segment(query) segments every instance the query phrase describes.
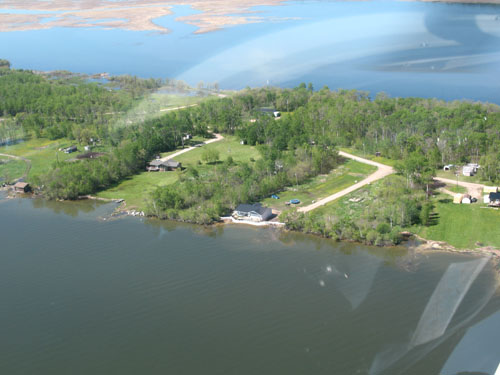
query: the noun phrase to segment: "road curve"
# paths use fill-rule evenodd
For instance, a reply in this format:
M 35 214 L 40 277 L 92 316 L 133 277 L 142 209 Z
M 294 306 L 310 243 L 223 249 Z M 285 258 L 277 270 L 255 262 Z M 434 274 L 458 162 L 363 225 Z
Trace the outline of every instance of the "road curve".
M 297 210 L 300 212 L 308 212 L 346 195 L 366 185 L 381 179 L 395 172 L 392 167 L 363 158 L 341 151 L 339 151 L 339 155 L 346 158 L 352 159 L 359 162 L 375 166 L 379 169 L 370 175 L 366 178 L 359 182 L 343 190 L 331 195 L 312 204 L 307 206 L 301 207 Z
M 164 157 L 159 160 L 166 161 L 182 154 L 192 150 L 196 148 L 197 147 L 189 147 L 184 149 L 183 149 L 165 157 Z M 222 135 L 214 133 L 215 137 L 215 138 L 203 142 L 204 144 L 208 144 L 222 140 L 224 138 Z

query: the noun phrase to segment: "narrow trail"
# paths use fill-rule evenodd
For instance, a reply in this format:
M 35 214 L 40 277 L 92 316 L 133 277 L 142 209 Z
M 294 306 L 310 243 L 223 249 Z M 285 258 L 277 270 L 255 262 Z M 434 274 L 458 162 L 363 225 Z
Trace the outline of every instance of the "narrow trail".
M 190 151 L 197 148 L 197 147 L 192 146 L 185 149 L 183 149 L 165 157 L 164 157 L 159 160 L 166 161 L 173 158 Z M 222 135 L 214 133 L 215 137 L 215 138 L 203 142 L 203 144 L 208 144 L 222 140 L 224 138 Z
M 12 155 L 8 154 L 0 153 L 0 156 L 2 156 L 18 160 L 21 160 L 25 162 L 26 164 L 26 169 L 22 177 L 21 177 L 17 180 L 25 179 L 27 176 L 31 168 L 31 160 L 28 159 L 21 156 Z
M 359 162 L 375 166 L 379 169 L 361 181 L 347 188 L 329 196 L 314 203 L 310 205 L 302 207 L 297 210 L 300 212 L 308 212 L 346 195 L 366 185 L 381 179 L 395 172 L 392 167 L 363 158 L 341 151 L 339 151 L 339 155 L 346 158 L 352 159 Z
M 193 107 L 199 105 L 195 103 L 196 104 L 193 104 L 181 106 L 169 108 L 160 109 L 159 111 L 161 112 L 165 112 L 170 111 L 182 109 Z

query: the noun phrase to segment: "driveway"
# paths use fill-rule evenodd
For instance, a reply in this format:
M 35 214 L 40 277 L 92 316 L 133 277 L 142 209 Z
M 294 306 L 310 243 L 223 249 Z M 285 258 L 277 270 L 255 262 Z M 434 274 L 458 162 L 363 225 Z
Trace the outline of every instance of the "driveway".
M 458 185 L 463 187 L 467 189 L 469 195 L 478 199 L 482 198 L 482 193 L 485 186 L 485 185 L 481 184 L 466 182 L 458 181 Z M 434 177 L 434 180 L 437 181 L 447 184 L 452 185 L 457 185 L 457 181 L 456 180 L 438 177 Z
M 161 158 L 162 161 L 166 161 L 174 158 L 180 155 L 190 151 L 197 148 L 197 147 L 192 146 L 194 147 L 189 147 L 176 152 L 163 158 Z M 222 135 L 214 133 L 215 137 L 215 138 L 203 142 L 203 144 L 208 144 L 222 140 L 224 138 Z
M 307 206 L 301 207 L 297 210 L 300 212 L 308 212 L 344 196 L 366 185 L 381 179 L 395 172 L 392 167 L 363 158 L 341 151 L 339 151 L 339 155 L 346 158 L 352 159 L 359 162 L 366 164 L 372 165 L 377 167 L 379 169 L 373 173 L 363 180 L 341 191 L 331 195 L 312 204 Z

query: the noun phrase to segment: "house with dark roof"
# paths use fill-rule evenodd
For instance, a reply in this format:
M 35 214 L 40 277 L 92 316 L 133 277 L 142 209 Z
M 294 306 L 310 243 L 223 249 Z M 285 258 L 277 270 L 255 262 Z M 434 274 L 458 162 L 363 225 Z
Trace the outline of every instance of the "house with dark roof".
M 159 159 L 151 161 L 148 166 L 147 169 L 149 171 L 171 171 L 179 168 L 180 169 L 182 168 L 182 164 L 172 159 L 170 159 L 166 161 Z
M 241 204 L 237 206 L 233 212 L 232 216 L 236 219 L 241 220 L 262 221 L 266 221 L 271 219 L 273 216 L 272 208 L 264 207 L 259 203 L 254 204 Z
M 500 207 L 500 193 L 498 192 L 492 193 L 494 192 L 490 193 L 489 192 L 488 201 L 486 202 L 486 198 L 485 200 L 485 204 L 486 203 L 488 203 L 489 206 L 494 207 Z

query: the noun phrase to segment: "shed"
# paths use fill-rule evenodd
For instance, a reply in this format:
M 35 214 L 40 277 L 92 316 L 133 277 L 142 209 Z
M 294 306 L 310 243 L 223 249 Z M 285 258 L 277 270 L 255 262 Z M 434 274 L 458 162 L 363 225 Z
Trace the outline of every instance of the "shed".
M 263 107 L 258 109 L 259 112 L 272 114 L 275 118 L 279 118 L 281 115 L 281 113 L 275 109 L 273 108 L 269 108 Z
M 271 208 L 264 207 L 259 203 L 253 204 L 239 204 L 233 212 L 233 217 L 240 220 L 244 219 L 254 221 L 266 221 L 272 218 L 273 214 Z
M 30 191 L 31 189 L 29 184 L 25 182 L 17 182 L 14 186 L 14 191 L 17 192 L 26 193 Z
M 463 195 L 461 194 L 455 194 L 454 196 L 453 203 L 458 204 L 462 203 L 462 201 Z
M 78 151 L 77 146 L 73 145 L 69 147 L 68 146 L 65 150 L 64 148 L 64 153 L 68 153 L 66 154 L 72 153 Z
M 476 170 L 474 167 L 470 166 L 464 166 L 462 172 L 464 176 L 474 176 Z

